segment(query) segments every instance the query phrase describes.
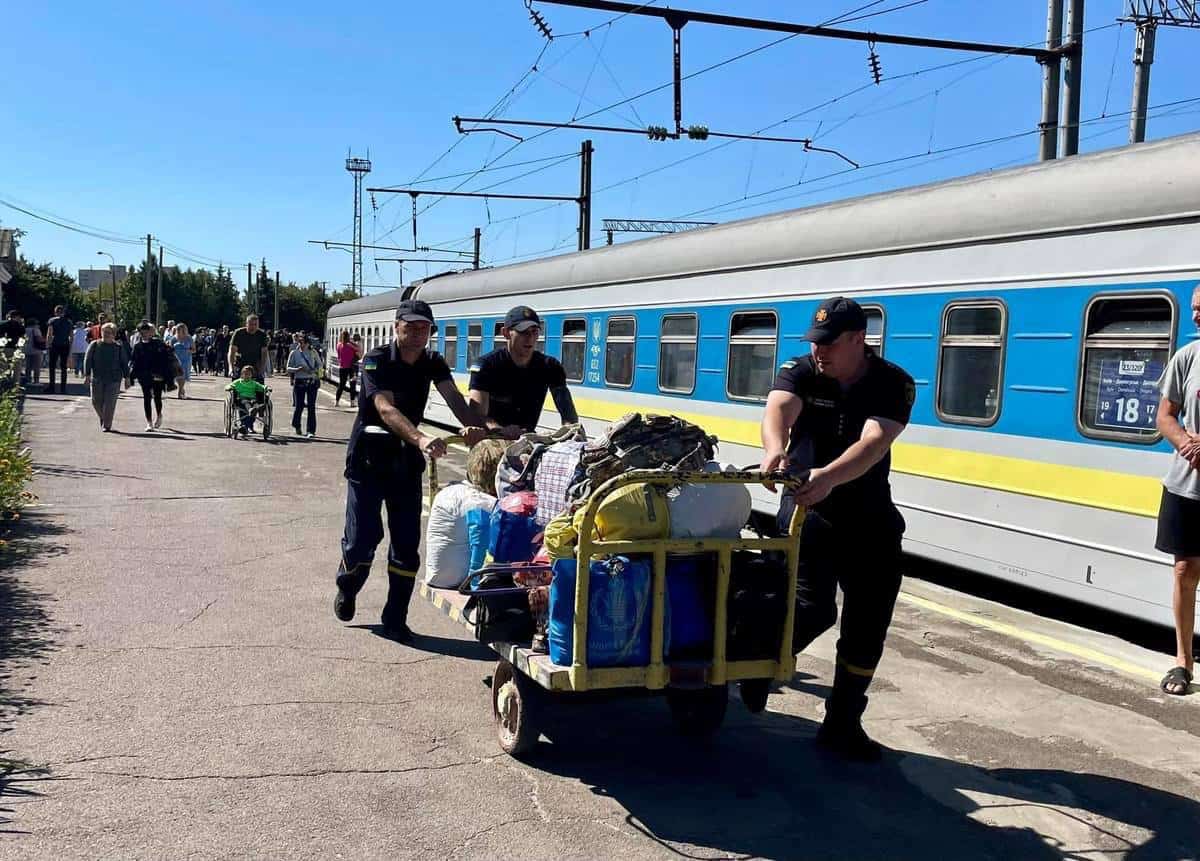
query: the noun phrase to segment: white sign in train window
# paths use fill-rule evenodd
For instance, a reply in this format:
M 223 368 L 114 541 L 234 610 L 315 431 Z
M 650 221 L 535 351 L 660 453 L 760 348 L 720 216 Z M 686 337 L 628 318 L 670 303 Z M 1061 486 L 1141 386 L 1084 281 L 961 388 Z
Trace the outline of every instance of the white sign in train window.
M 1136 360 L 1105 359 L 1101 363 L 1099 386 L 1096 410 L 1095 426 L 1123 430 L 1137 429 L 1153 431 L 1159 398 L 1158 384 L 1163 372 L 1163 364 L 1159 362 Z

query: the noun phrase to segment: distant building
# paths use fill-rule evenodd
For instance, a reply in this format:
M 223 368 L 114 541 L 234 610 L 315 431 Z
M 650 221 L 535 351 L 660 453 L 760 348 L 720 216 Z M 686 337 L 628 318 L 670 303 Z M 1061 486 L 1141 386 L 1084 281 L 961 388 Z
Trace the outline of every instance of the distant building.
M 78 270 L 78 283 L 81 290 L 88 293 L 95 292 L 98 288 L 103 287 L 110 289 L 114 281 L 119 284 L 127 277 L 127 267 L 119 265 L 114 267 L 101 269 L 84 269 Z

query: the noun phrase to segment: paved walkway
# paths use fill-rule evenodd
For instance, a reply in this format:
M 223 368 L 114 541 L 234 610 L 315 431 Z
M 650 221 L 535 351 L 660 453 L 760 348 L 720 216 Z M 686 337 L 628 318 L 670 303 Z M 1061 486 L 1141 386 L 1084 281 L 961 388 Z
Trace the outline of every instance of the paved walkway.
M 122 397 L 115 434 L 102 435 L 83 396 L 30 396 L 26 412 L 41 504 L 23 518 L 32 539 L 11 546 L 0 574 L 0 751 L 44 770 L 0 785 L 0 858 L 522 858 L 1032 858 L 1196 858 L 1200 845 L 1200 696 L 1168 702 L 1148 679 L 1164 659 L 1105 637 L 909 581 L 869 713 L 869 729 L 894 750 L 879 767 L 847 767 L 819 755 L 811 744 L 832 670 L 832 636 L 802 657 L 796 683 L 772 697 L 768 714 L 755 718 L 733 701 L 727 726 L 713 744 L 697 747 L 675 736 L 662 703 L 643 699 L 567 706 L 531 765 L 498 754 L 488 707 L 489 653 L 425 603 L 415 605 L 411 623 L 421 637 L 409 648 L 374 634 L 386 582 L 378 564 L 352 625 L 336 623 L 330 608 L 343 502 L 341 467 L 351 415 L 322 394 L 318 440 L 292 439 L 286 409 L 277 412 L 278 439 L 231 441 L 222 436 L 218 382 L 201 377 L 187 401 L 168 400 L 164 431 L 143 435 L 139 400 Z

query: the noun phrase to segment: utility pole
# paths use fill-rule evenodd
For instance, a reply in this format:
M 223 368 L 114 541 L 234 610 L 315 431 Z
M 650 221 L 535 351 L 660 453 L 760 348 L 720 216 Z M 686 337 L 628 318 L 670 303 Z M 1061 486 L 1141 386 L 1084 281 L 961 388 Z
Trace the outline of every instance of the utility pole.
M 1179 0 L 1174 3 L 1169 0 L 1128 0 L 1128 14 L 1121 21 L 1135 24 L 1137 29 L 1134 53 L 1134 77 L 1130 129 L 1130 144 L 1145 141 L 1151 70 L 1154 59 L 1157 26 L 1164 26 L 1200 29 L 1200 4 L 1193 0 Z
M 257 297 L 253 288 L 252 279 L 253 277 L 252 272 L 253 268 L 252 263 L 247 262 L 247 302 L 249 306 L 249 313 L 257 315 Z
M 371 171 L 372 166 L 369 157 L 365 159 L 350 157 L 348 153 L 344 168 L 354 176 L 354 199 L 353 208 L 354 212 L 352 266 L 352 288 L 357 290 L 359 296 L 363 295 L 362 270 L 362 189 L 364 176 Z
M 1129 140 L 1130 144 L 1143 142 L 1145 138 L 1151 67 L 1154 59 L 1154 50 L 1157 24 L 1154 19 L 1139 21 L 1137 26 L 1134 59 L 1134 77 Z
M 155 317 L 155 323 L 156 327 L 162 320 L 163 299 L 163 248 L 160 244 L 158 257 L 157 280 L 157 305 Z
M 1057 158 L 1058 121 L 1060 109 L 1061 69 L 1061 57 L 1057 54 L 1039 61 L 1043 68 L 1042 120 L 1039 124 L 1040 132 L 1040 161 L 1051 160 Z M 1063 0 L 1048 0 L 1046 49 L 1057 50 L 1062 43 L 1063 16 Z
M 1071 49 L 1067 54 L 1065 74 L 1065 115 L 1064 120 L 1062 154 L 1067 157 L 1078 154 L 1081 101 L 1084 20 L 1084 0 L 1068 0 L 1067 25 Z
M 275 270 L 275 277 L 274 302 L 274 329 L 278 331 L 279 327 L 279 271 Z
M 477 227 L 474 230 L 474 244 L 473 267 L 477 271 L 480 267 L 481 228 Z
M 152 236 L 147 233 L 146 240 L 146 262 L 144 272 L 144 282 L 146 298 L 145 313 L 146 319 L 150 321 L 152 314 L 152 303 L 150 273 L 153 256 L 151 246 Z
M 587 139 L 581 144 L 580 163 L 581 175 L 579 205 L 579 227 L 578 250 L 582 251 L 590 248 L 591 213 L 592 193 L 592 159 L 593 147 L 591 139 Z

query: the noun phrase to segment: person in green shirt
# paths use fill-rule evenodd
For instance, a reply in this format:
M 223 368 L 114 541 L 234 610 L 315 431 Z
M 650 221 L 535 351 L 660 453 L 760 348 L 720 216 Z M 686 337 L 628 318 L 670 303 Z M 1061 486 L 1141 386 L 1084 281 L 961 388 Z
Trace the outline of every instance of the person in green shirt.
M 237 398 L 237 408 L 241 426 L 240 431 L 243 436 L 248 436 L 253 429 L 254 415 L 247 402 L 264 403 L 268 389 L 255 378 L 256 367 L 252 365 L 246 365 L 242 367 L 241 376 L 227 385 L 224 390 L 234 392 Z

